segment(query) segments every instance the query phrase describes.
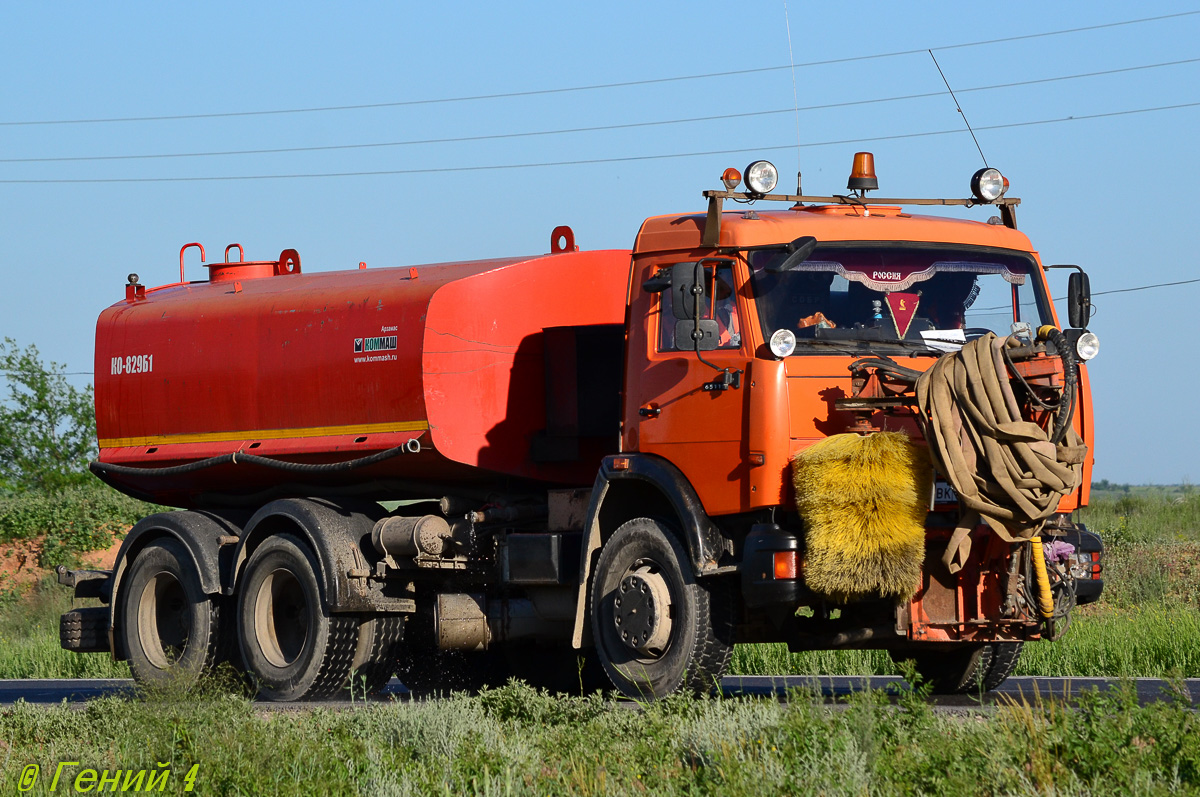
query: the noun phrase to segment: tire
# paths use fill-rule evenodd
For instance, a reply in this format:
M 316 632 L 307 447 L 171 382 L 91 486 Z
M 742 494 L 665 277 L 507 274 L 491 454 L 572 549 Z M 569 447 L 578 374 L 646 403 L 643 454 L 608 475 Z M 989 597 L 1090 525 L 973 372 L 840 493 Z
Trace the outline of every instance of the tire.
M 148 544 L 136 555 L 120 586 L 117 636 L 122 650 L 128 658 L 133 677 L 141 686 L 160 686 L 172 682 L 191 685 L 211 669 L 217 661 L 221 637 L 219 600 L 203 592 L 192 559 L 185 546 L 174 538 L 165 538 Z
M 632 698 L 657 699 L 682 689 L 705 694 L 716 687 L 729 662 L 733 648 L 734 610 L 732 596 L 724 582 L 701 584 L 692 575 L 686 550 L 669 526 L 655 519 L 639 518 L 623 524 L 603 546 L 592 579 L 589 601 L 593 634 L 598 656 L 608 677 L 619 691 Z
M 382 615 L 362 620 L 360 625 L 355 657 L 352 662 L 351 695 L 373 695 L 383 690 L 397 671 L 403 642 L 405 619 L 403 615 Z
M 279 702 L 333 698 L 348 686 L 358 646 L 361 618 L 349 615 L 332 615 L 323 607 L 314 554 L 295 536 L 282 534 L 265 539 L 251 555 L 238 589 L 238 642 L 244 664 L 257 683 L 260 699 Z
M 931 684 L 933 694 L 966 694 L 984 691 L 984 683 L 992 662 L 993 646 L 988 644 L 960 644 L 951 649 L 945 649 L 915 652 L 911 650 L 888 651 L 895 663 L 912 660 L 918 673 L 925 682 Z
M 992 691 L 1001 685 L 1012 673 L 1018 664 L 1023 646 L 1023 642 L 998 642 L 991 645 L 992 650 L 990 663 L 986 674 L 983 679 L 983 687 L 985 691 Z

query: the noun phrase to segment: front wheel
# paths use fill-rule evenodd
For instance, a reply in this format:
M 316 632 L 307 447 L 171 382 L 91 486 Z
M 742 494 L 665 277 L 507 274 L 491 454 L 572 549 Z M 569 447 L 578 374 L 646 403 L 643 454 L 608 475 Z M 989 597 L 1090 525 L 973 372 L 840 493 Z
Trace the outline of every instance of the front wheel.
M 1001 685 L 1015 669 L 1019 661 L 1023 643 L 1018 641 L 960 645 L 951 650 L 935 650 L 918 652 L 904 651 L 891 651 L 892 660 L 898 663 L 909 659 L 913 660 L 917 671 L 925 681 L 931 683 L 934 694 L 965 694 L 992 691 Z
M 593 574 L 589 603 L 596 649 L 606 673 L 618 690 L 633 698 L 656 699 L 681 689 L 705 693 L 717 687 L 732 654 L 734 617 L 732 596 L 722 582 L 700 583 L 693 579 L 686 550 L 669 526 L 655 519 L 637 518 L 622 525 L 604 545 Z

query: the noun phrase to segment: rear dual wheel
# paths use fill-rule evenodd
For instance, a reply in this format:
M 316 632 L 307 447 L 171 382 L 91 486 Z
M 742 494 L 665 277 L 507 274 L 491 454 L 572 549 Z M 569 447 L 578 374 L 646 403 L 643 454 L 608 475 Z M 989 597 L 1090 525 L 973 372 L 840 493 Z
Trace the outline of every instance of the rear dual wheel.
M 322 605 L 315 558 L 307 546 L 293 535 L 281 534 L 263 541 L 251 555 L 239 588 L 238 603 L 238 642 L 246 666 L 257 682 L 260 697 L 272 701 L 292 701 L 306 699 L 328 699 L 342 691 L 348 684 L 360 646 L 359 635 L 361 620 L 357 616 L 331 614 Z
M 119 641 L 127 657 L 135 680 L 142 686 L 161 686 L 171 683 L 190 685 L 213 667 L 222 656 L 221 605 L 219 596 L 205 595 L 185 545 L 174 538 L 165 538 L 150 543 L 135 556 L 123 581 L 119 594 L 118 627 Z

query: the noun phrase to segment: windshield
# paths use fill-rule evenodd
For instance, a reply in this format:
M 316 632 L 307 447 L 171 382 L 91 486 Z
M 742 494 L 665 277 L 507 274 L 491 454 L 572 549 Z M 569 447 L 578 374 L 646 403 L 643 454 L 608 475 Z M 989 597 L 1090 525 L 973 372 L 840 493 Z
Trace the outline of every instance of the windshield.
M 1027 321 L 1035 328 L 1051 319 L 1033 258 L 1006 250 L 905 244 L 857 245 L 828 244 L 820 246 L 808 260 L 788 272 L 770 271 L 788 256 L 784 250 L 761 250 L 750 253 L 751 283 L 765 337 L 780 329 L 792 329 L 798 340 L 797 355 L 820 348 L 805 341 L 873 342 L 871 347 L 946 351 L 958 348 L 964 340 L 992 331 L 1007 336 L 1014 321 Z

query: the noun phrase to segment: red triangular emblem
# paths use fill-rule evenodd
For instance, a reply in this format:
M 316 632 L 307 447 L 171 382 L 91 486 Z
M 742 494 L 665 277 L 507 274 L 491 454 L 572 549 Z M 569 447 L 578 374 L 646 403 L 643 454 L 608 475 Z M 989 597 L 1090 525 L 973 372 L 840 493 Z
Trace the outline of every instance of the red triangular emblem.
M 904 293 L 894 292 L 886 294 L 886 298 L 899 339 L 904 339 L 916 313 L 919 302 L 919 293 Z

